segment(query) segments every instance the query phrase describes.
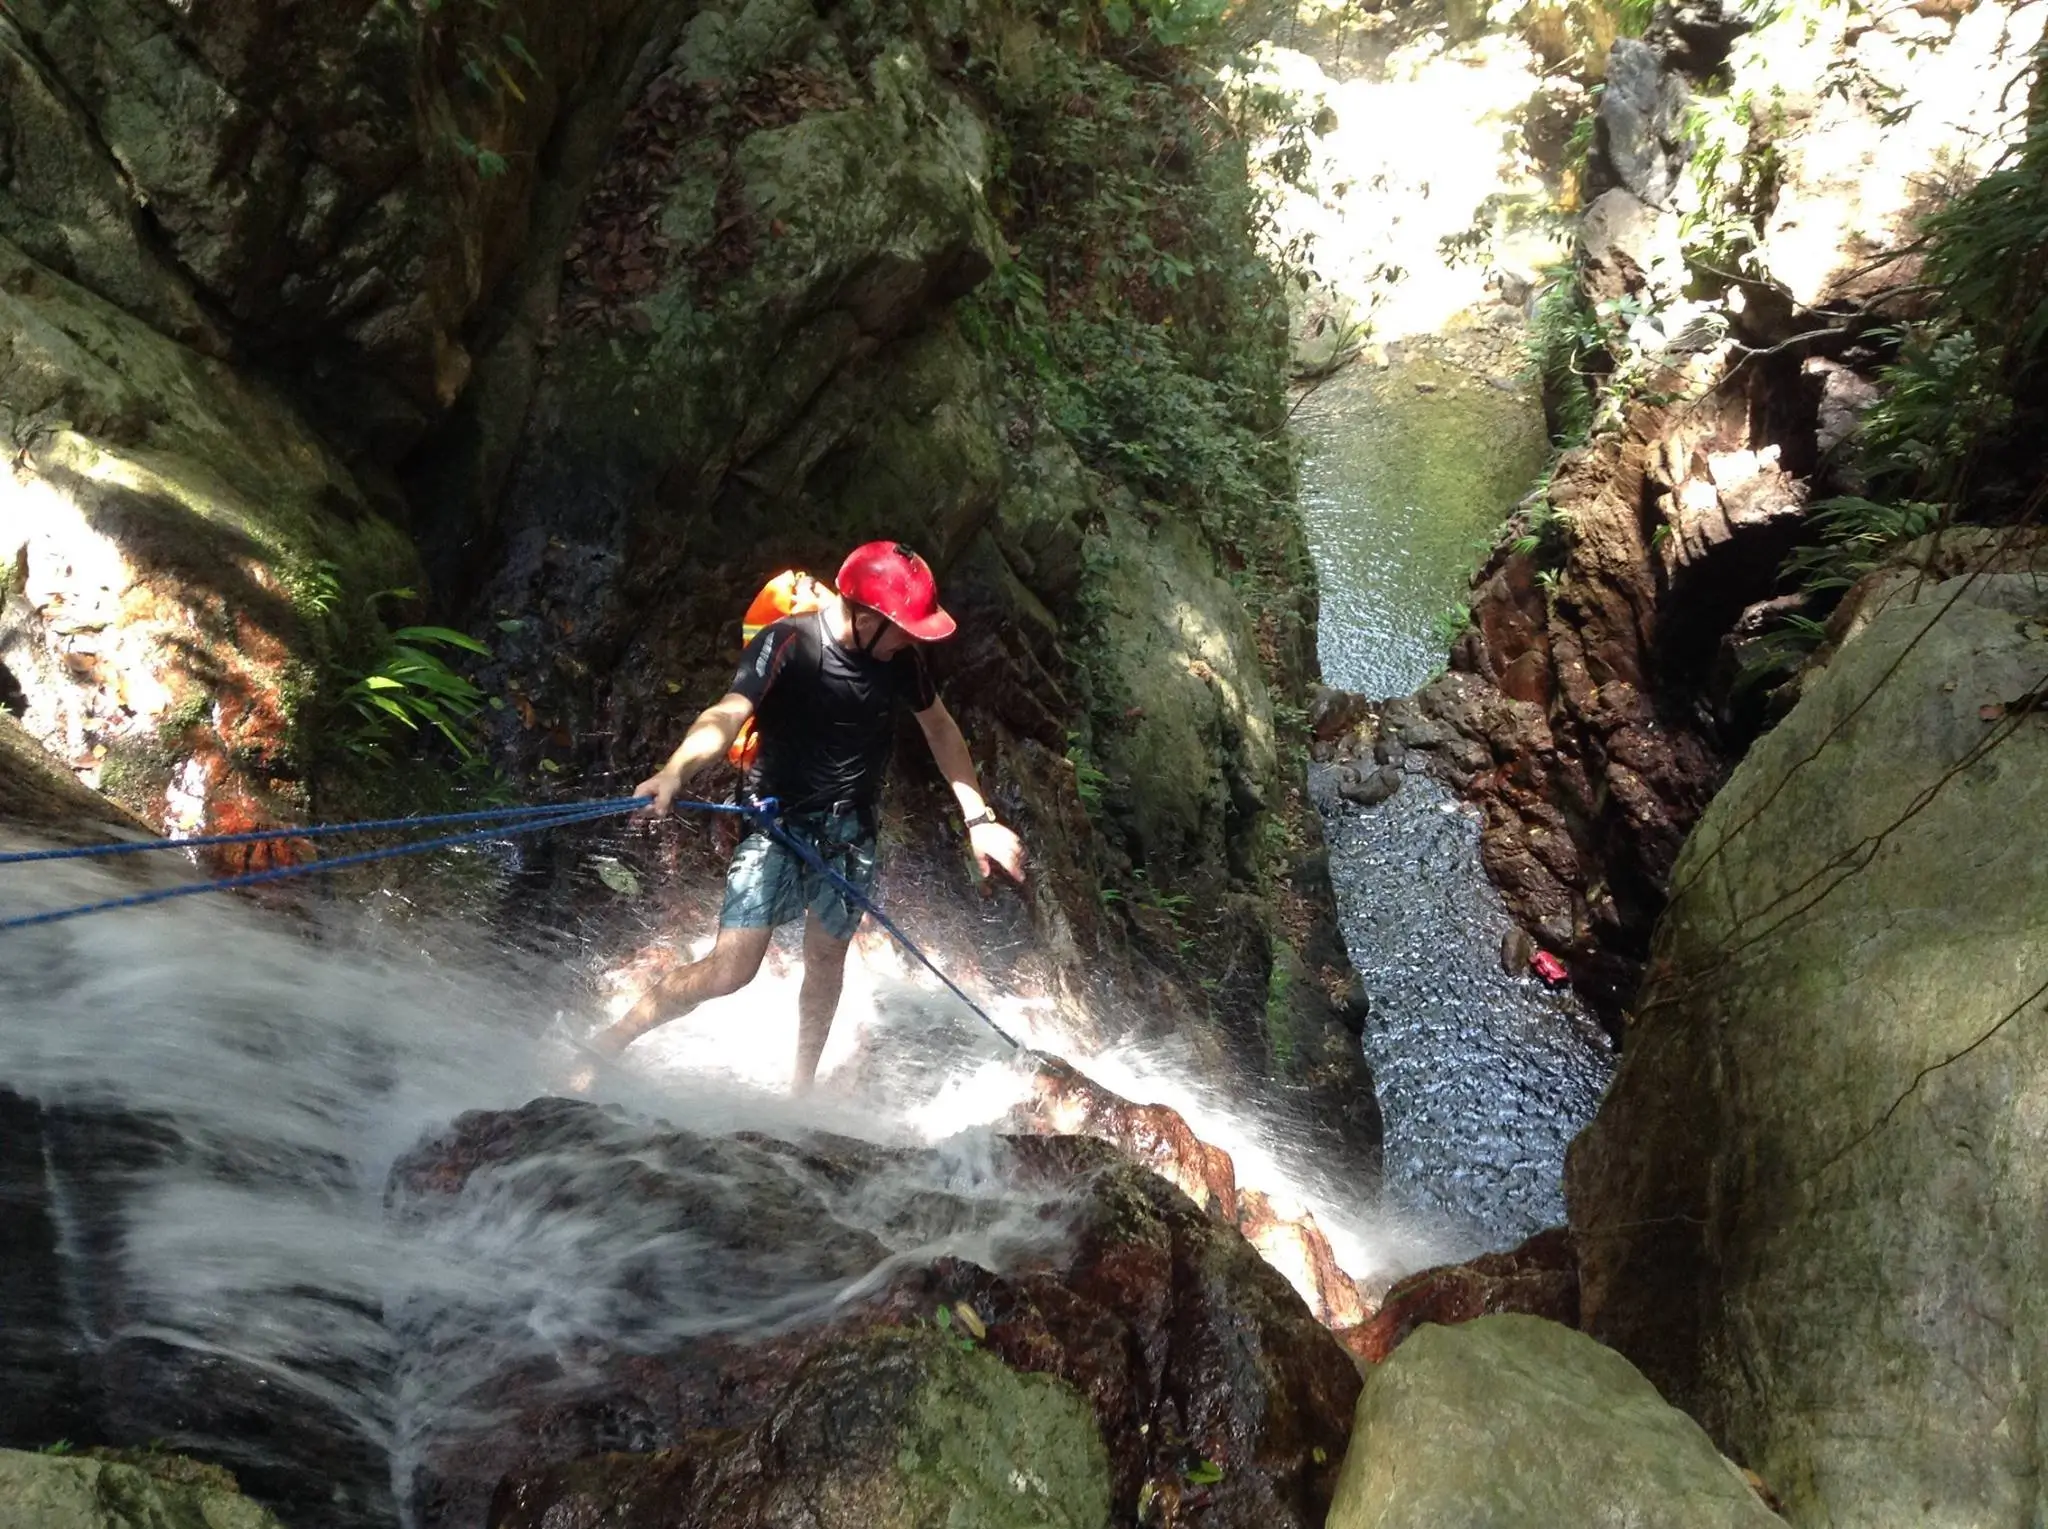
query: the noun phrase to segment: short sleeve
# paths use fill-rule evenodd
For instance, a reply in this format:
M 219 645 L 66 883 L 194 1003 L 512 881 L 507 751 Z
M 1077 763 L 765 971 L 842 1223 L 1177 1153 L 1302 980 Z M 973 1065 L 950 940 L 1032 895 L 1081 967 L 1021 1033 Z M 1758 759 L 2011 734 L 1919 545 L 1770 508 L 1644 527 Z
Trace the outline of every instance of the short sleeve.
M 744 648 L 730 688 L 748 699 L 758 707 L 789 658 L 798 640 L 798 633 L 788 621 L 779 621 L 763 628 Z
M 913 646 L 896 660 L 900 677 L 900 690 L 914 712 L 921 713 L 928 709 L 939 699 L 921 650 Z

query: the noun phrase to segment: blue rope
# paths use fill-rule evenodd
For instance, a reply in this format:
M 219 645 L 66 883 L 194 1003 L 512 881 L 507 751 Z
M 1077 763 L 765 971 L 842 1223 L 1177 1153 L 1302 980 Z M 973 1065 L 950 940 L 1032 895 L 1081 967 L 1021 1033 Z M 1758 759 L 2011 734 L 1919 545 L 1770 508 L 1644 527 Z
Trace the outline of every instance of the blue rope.
M 408 855 L 606 818 L 642 808 L 650 799 L 637 797 L 603 801 L 478 810 L 468 812 L 176 839 L 0 854 L 0 865 L 174 849 L 187 849 L 505 819 L 491 827 L 204 882 L 166 888 L 0 921 L 0 934 L 110 911 L 142 907 L 186 896 L 242 889 Z M 1011 1048 L 1024 1048 L 910 939 L 868 896 L 822 858 L 817 849 L 782 824 L 778 804 L 772 798 L 753 804 L 716 803 L 678 798 L 671 807 L 743 816 L 793 851 L 863 909 Z
M 180 839 L 159 839 L 0 854 L 0 865 L 130 854 L 155 851 L 205 848 L 299 839 L 315 839 L 340 835 L 484 822 L 502 819 L 540 819 L 601 806 L 623 808 L 640 804 L 641 799 L 621 798 L 608 802 L 576 802 L 505 807 L 443 814 L 260 830 Z
M 870 915 L 908 952 L 929 970 L 1002 1040 L 1014 1049 L 1022 1051 L 1024 1046 L 1009 1034 L 902 931 L 866 894 L 830 865 L 813 846 L 791 831 L 782 822 L 772 798 L 747 811 L 771 836 L 791 849 L 810 866 L 822 874 Z
M 593 821 L 641 808 L 649 799 L 633 798 L 610 802 L 573 805 L 544 817 L 531 817 L 525 821 L 221 879 L 157 889 L 123 897 L 0 921 L 0 933 L 49 924 L 98 913 L 144 906 L 186 896 L 246 888 L 412 854 L 526 833 L 569 824 Z

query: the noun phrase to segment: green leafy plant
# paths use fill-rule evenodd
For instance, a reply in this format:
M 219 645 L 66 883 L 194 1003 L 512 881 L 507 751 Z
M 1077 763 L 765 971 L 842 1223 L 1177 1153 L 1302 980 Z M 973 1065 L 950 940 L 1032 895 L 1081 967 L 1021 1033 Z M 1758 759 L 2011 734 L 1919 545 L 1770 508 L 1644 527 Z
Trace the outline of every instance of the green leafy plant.
M 1463 603 L 1444 608 L 1432 621 L 1432 638 L 1439 648 L 1450 648 L 1472 626 L 1472 609 Z
M 1592 432 L 1596 411 L 1596 393 L 1612 370 L 1612 359 L 1606 351 L 1606 337 L 1591 304 L 1586 301 L 1570 265 L 1550 269 L 1532 315 L 1527 341 L 1529 372 L 1540 386 L 1553 444 L 1566 448 L 1582 444 Z
M 1222 1466 L 1213 1460 L 1204 1457 L 1194 1466 L 1184 1472 L 1184 1478 L 1190 1485 L 1201 1486 L 1213 1485 L 1222 1482 L 1225 1473 Z
M 1083 736 L 1077 732 L 1070 732 L 1067 737 L 1068 746 L 1066 757 L 1074 772 L 1076 793 L 1084 808 L 1092 814 L 1100 810 L 1108 777 L 1095 763 Z
M 1921 501 L 1888 504 L 1856 496 L 1839 496 L 1818 503 L 1806 523 L 1812 543 L 1795 551 L 1786 562 L 1783 572 L 1809 594 L 1844 590 L 1882 563 L 1893 547 L 1930 532 L 1940 523 L 1941 506 Z
M 463 633 L 437 626 L 407 626 L 390 633 L 390 646 L 375 665 L 340 692 L 342 702 L 356 713 L 359 722 L 350 739 L 350 747 L 361 754 L 383 750 L 398 727 L 416 733 L 425 728 L 438 733 L 465 759 L 474 752 L 465 728 L 485 706 L 485 696 L 470 680 L 452 668 L 438 650 L 461 651 L 489 658 L 491 650 Z
M 953 1306 L 941 1305 L 935 1309 L 932 1324 L 956 1347 L 963 1351 L 972 1351 L 977 1345 L 977 1337 L 985 1335 L 985 1329 L 969 1307 L 963 1302 Z M 955 1310 L 960 1312 L 960 1323 L 956 1329 Z

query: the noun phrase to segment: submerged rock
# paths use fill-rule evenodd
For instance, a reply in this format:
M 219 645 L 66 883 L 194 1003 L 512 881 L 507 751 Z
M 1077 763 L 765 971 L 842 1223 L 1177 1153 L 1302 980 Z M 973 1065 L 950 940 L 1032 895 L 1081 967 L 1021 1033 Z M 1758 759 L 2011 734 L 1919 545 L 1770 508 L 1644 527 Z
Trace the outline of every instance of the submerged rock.
M 2043 1204 L 2048 1195 L 2041 1101 L 2048 1096 L 2048 1036 L 2040 984 L 2048 949 L 2048 724 L 2039 709 L 2048 638 L 2041 554 L 2026 533 L 1982 530 L 1957 545 L 1962 569 L 1904 568 L 1875 575 L 1846 599 L 1833 628 L 1842 645 L 1786 718 L 1742 762 L 1685 847 L 1622 1065 L 1597 1118 L 1574 1145 L 1567 1175 L 1572 1224 L 1581 1244 L 1585 1322 L 1781 1490 L 1794 1523 L 1880 1526 L 1916 1521 L 1937 1508 L 1950 1522 L 2020 1527 L 2039 1518 L 2043 1444 L 2032 1420 L 2041 1407 Z
M 1534 1317 L 1500 1314 L 1453 1328 L 1426 1327 L 1368 1376 L 1328 1529 L 1442 1529 L 1446 1526 L 1628 1525 L 1632 1529 L 1761 1529 L 1779 1522 L 1695 1422 L 1674 1408 L 1621 1356 L 1566 1327 Z

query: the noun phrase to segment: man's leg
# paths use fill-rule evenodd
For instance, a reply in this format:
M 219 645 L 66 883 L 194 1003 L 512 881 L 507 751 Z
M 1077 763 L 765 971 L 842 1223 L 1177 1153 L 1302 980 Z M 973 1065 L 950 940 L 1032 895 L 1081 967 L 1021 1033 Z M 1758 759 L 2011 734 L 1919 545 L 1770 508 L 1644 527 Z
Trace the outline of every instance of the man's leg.
M 841 938 L 827 929 L 814 909 L 807 914 L 804 938 L 804 970 L 799 999 L 800 1030 L 792 1092 L 799 1096 L 810 1092 L 840 998 L 851 935 Z
M 758 971 L 773 934 L 771 927 L 723 927 L 719 930 L 713 949 L 701 959 L 676 969 L 657 981 L 621 1020 L 591 1039 L 593 1049 L 615 1056 L 639 1036 L 664 1023 L 680 1018 L 701 1002 L 734 993 L 751 981 Z

